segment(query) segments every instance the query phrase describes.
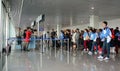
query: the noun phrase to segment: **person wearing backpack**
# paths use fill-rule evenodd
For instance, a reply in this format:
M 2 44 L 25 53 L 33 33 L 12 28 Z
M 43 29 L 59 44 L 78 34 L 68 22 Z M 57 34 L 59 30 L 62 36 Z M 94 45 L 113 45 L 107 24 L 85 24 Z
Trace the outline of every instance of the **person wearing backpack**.
M 98 59 L 102 59 L 106 60 L 110 59 L 110 43 L 112 35 L 110 28 L 108 26 L 107 27 L 108 23 L 107 21 L 103 21 L 102 24 L 103 28 L 100 38 L 101 36 L 101 38 L 103 42 L 102 50 L 102 54 L 98 57 Z M 106 56 L 105 54 L 105 49 L 107 52 Z

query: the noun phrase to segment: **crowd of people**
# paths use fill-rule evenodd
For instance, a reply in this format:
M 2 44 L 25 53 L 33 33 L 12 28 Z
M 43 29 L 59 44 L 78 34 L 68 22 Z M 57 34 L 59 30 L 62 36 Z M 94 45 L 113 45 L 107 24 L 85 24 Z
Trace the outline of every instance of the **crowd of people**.
M 105 59 L 106 60 L 110 58 L 110 52 L 118 54 L 118 50 L 120 46 L 120 34 L 119 27 L 114 28 L 116 29 L 110 28 L 108 27 L 108 23 L 107 21 L 103 21 L 101 25 L 104 27 L 100 29 L 92 28 L 93 27 L 87 28 L 85 29 L 80 31 L 78 28 L 74 30 L 67 29 L 65 30 L 61 30 L 61 32 L 58 38 L 63 39 L 69 39 L 70 43 L 69 41 L 70 47 L 69 47 L 71 50 L 71 47 L 74 52 L 75 52 L 80 49 L 80 50 L 87 51 L 89 55 L 97 54 L 101 55 L 97 58 L 101 59 Z M 51 34 L 55 36 L 55 34 L 54 30 Z M 65 43 L 63 43 L 63 41 L 62 42 L 61 41 L 63 48 Z M 56 38 L 52 36 L 53 40 L 54 39 Z M 54 45 L 54 40 L 53 42 L 53 47 Z M 67 50 L 67 47 L 66 48 Z M 82 48 L 83 47 L 85 48 Z
M 17 44 L 20 45 L 21 49 L 21 51 L 24 50 L 25 51 L 29 51 L 28 48 L 30 41 L 34 41 L 30 39 L 34 38 L 32 37 L 37 37 L 37 32 L 36 34 L 37 30 L 36 29 L 32 29 L 29 27 L 27 27 L 23 32 L 20 27 L 19 29 L 18 27 L 18 32 L 16 36 L 17 38 Z M 24 44 L 21 43 L 24 42 Z
M 116 29 L 110 28 L 108 27 L 108 23 L 107 21 L 103 21 L 101 25 L 104 27 L 100 29 L 98 29 L 90 27 L 83 30 L 79 30 L 78 28 L 74 30 L 68 29 L 62 30 L 60 31 L 60 35 L 57 35 L 57 30 L 56 32 L 53 28 L 51 32 L 49 31 L 42 35 L 43 38 L 52 39 L 52 46 L 50 47 L 58 47 L 58 48 L 62 46 L 63 47 L 67 50 L 68 50 L 67 46 L 67 42 L 69 41 L 69 49 L 72 49 L 73 52 L 77 52 L 75 51 L 79 50 L 83 51 L 88 52 L 89 55 L 97 54 L 101 55 L 97 58 L 101 59 L 105 59 L 106 60 L 110 58 L 110 50 L 114 51 L 112 52 L 118 54 L 118 50 L 120 46 L 120 34 L 119 27 L 116 27 Z M 20 36 L 23 36 L 25 44 L 23 49 L 26 50 L 28 50 L 28 46 L 30 41 L 31 35 L 38 30 L 34 30 L 29 27 L 28 27 L 26 31 L 25 29 L 23 34 L 22 35 L 19 31 L 19 36 L 17 36 L 18 38 L 19 39 L 23 38 Z M 18 44 L 21 44 L 22 41 L 18 40 Z M 55 40 L 57 38 L 60 40 Z M 51 41 L 48 41 L 48 45 L 49 43 Z M 19 30 L 20 31 L 21 31 L 20 27 Z M 68 39 L 68 40 L 64 40 L 64 39 Z

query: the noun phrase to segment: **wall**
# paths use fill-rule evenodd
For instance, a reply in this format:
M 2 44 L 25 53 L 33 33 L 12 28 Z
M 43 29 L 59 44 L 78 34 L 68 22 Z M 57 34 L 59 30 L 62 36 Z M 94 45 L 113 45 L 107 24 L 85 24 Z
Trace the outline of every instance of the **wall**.
M 9 22 L 10 26 L 9 25 L 10 29 L 9 27 L 10 32 L 9 30 L 10 35 L 9 33 L 10 37 L 16 37 L 15 25 L 14 25 L 12 21 Z
M 72 26 L 68 27 L 64 27 L 61 29 L 73 29 L 80 28 L 78 29 L 82 30 L 88 27 L 90 25 L 88 24 L 84 24 L 82 25 Z
M 120 18 L 118 19 L 110 20 L 106 20 L 108 21 L 108 25 L 111 29 L 112 28 L 120 27 Z M 99 24 L 99 28 L 102 28 L 101 21 Z
M 120 27 L 120 19 L 116 19 L 112 20 L 106 20 L 108 21 L 108 25 L 111 29 L 112 28 Z M 83 24 L 85 25 L 80 25 L 67 27 L 63 27 L 62 29 L 73 29 L 80 28 L 78 29 L 82 30 L 88 27 L 89 26 L 91 25 L 87 24 Z M 102 24 L 101 26 L 102 21 L 100 22 L 99 22 L 98 26 L 99 24 L 99 28 L 102 28 Z
M 0 40 L 1 38 L 0 43 L 0 52 L 1 52 L 3 47 L 6 47 L 8 41 L 6 40 L 10 37 L 14 37 L 15 35 L 15 29 L 14 25 L 13 25 L 11 20 L 8 14 L 9 14 L 6 10 L 5 6 L 1 3 L 1 0 L 0 1 L 0 30 L 1 28 L 0 33 Z
M 1 8 L 2 10 L 1 4 L 2 6 L 1 1 L 1 0 L 0 1 L 0 26 L 2 26 L 2 19 L 1 14 L 2 16 L 1 12 L 2 14 Z M 2 50 L 2 40 L 1 41 L 0 39 L 0 51 Z M 2 34 L 2 30 L 0 30 L 0 33 L 1 35 Z M 2 37 L 0 34 L 0 37 L 1 40 L 3 38 Z
M 6 40 L 5 36 L 6 36 L 5 32 L 6 28 L 5 30 L 6 24 L 6 11 L 2 3 L 1 4 L 1 8 L 0 12 L 1 10 L 1 15 L 0 28 L 1 28 L 0 33 L 0 40 L 1 38 L 0 43 L 0 51 L 2 51 L 2 48 L 5 47 L 5 38 Z

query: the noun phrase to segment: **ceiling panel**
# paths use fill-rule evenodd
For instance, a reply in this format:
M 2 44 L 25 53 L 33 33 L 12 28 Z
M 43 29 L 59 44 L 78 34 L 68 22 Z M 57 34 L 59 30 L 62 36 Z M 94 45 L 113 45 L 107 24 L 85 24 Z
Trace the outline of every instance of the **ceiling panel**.
M 24 25 L 28 25 L 37 18 L 37 16 L 41 14 L 45 14 L 46 15 L 46 19 L 45 23 L 47 23 L 47 24 L 56 26 L 56 24 L 57 24 L 55 20 L 56 20 L 56 16 L 57 16 L 61 17 L 59 18 L 60 22 L 58 23 L 65 25 L 67 24 L 68 26 L 70 23 L 70 17 L 72 17 L 73 23 L 73 24 L 77 25 L 80 24 L 84 24 L 89 23 L 89 15 L 92 14 L 98 15 L 100 18 L 100 20 L 108 19 L 112 19 L 119 18 L 120 16 L 120 7 L 119 9 L 120 5 L 120 0 L 24 0 L 24 2 L 22 10 L 21 18 L 19 18 L 19 14 L 20 8 L 22 6 L 20 6 L 22 2 L 22 0 L 10 0 L 11 8 L 11 14 L 13 15 L 13 19 L 15 22 L 15 24 L 19 23 L 19 19 L 20 19 L 20 24 L 24 26 Z M 92 7 L 96 8 L 93 10 L 90 8 Z

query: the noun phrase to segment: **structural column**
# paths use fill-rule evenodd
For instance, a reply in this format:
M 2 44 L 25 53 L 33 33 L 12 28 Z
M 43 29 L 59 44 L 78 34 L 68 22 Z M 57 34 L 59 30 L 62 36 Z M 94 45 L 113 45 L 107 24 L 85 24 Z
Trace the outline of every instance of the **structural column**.
M 56 19 L 57 27 L 57 37 L 59 37 L 60 33 L 60 32 L 62 25 L 60 22 L 61 19 L 59 15 L 58 15 Z
M 6 45 L 7 47 L 8 40 L 7 40 L 9 37 L 9 29 L 8 31 L 9 27 L 9 20 L 8 13 L 6 13 L 6 26 L 5 24 L 6 28 L 5 26 L 6 30 Z
M 59 38 L 61 27 L 61 25 L 59 24 L 57 24 L 57 35 Z
M 99 28 L 99 17 L 94 15 L 90 15 L 90 27 L 97 28 Z
M 71 14 L 70 19 L 70 26 L 73 26 L 73 18 Z

